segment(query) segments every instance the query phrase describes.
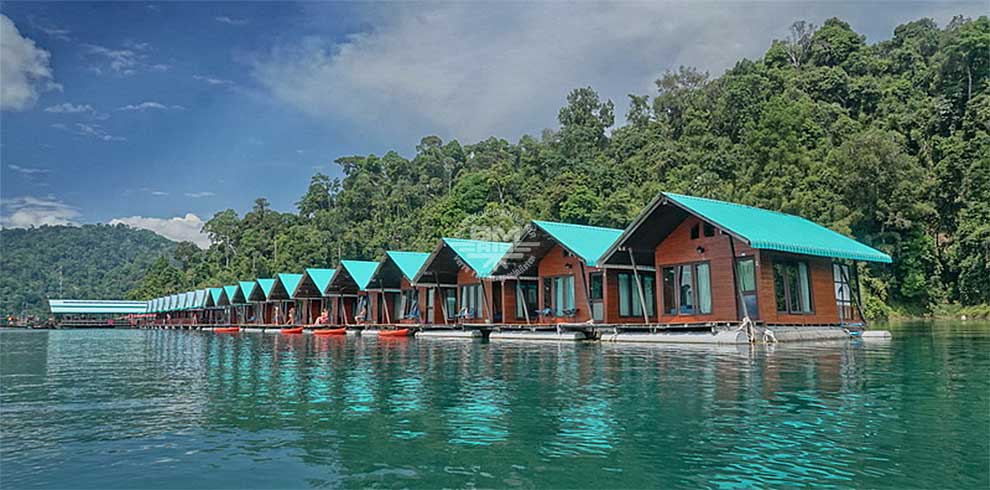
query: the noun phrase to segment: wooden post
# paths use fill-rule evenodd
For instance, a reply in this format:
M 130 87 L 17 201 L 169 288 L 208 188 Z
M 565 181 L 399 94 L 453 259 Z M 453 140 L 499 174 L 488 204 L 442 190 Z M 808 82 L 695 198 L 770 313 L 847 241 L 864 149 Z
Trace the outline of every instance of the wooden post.
M 386 324 L 391 324 L 391 319 L 385 292 L 381 281 L 379 281 L 380 291 L 379 291 L 382 302 L 382 305 L 386 320 Z
M 631 247 L 626 249 L 628 253 L 633 270 L 634 279 L 636 283 L 638 292 L 641 302 L 641 307 L 643 314 L 645 324 L 649 324 L 649 316 L 645 302 L 645 296 L 638 272 L 638 270 Z
M 444 324 L 447 325 L 448 323 L 448 316 L 446 308 L 446 297 L 440 297 L 441 307 Z M 442 289 L 440 286 L 439 280 L 435 272 L 433 272 L 434 280 L 436 286 L 435 288 L 438 296 L 442 296 Z M 436 296 L 434 299 L 435 300 L 439 299 Z
M 482 295 L 482 304 L 483 314 L 487 310 L 489 314 L 487 320 L 486 318 L 486 323 L 492 323 L 491 319 L 493 316 L 491 313 L 491 308 L 487 300 L 487 293 L 485 289 L 485 283 L 484 279 L 479 278 L 479 282 Z
M 579 260 L 580 272 L 582 280 L 583 288 L 585 295 L 586 304 L 588 309 L 589 320 L 594 322 L 592 305 L 590 295 L 590 286 L 587 279 L 587 275 L 584 262 L 583 260 Z
M 865 326 L 867 323 L 863 311 L 859 294 L 859 275 L 857 270 L 856 278 L 857 276 L 856 288 L 854 288 L 844 269 L 840 267 L 841 270 L 846 283 L 850 289 L 851 296 L 855 299 L 856 306 L 859 313 L 860 319 Z M 856 266 L 855 261 L 852 261 L 852 267 Z

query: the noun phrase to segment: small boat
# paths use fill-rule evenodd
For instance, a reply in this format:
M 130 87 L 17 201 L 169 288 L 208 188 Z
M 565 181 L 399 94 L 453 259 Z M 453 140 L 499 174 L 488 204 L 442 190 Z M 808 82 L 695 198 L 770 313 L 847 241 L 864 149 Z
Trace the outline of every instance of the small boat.
M 224 327 L 222 328 L 215 328 L 214 327 L 213 332 L 218 333 L 236 333 L 240 332 L 240 327 Z
M 285 334 L 302 334 L 303 332 L 303 328 L 301 327 L 297 327 L 295 328 L 284 328 L 280 330 L 280 333 Z
M 411 333 L 410 329 L 406 329 L 390 330 L 383 330 L 379 331 L 378 336 L 381 337 L 407 337 Z
M 346 328 L 342 328 L 328 329 L 321 329 L 313 330 L 313 335 L 346 335 Z

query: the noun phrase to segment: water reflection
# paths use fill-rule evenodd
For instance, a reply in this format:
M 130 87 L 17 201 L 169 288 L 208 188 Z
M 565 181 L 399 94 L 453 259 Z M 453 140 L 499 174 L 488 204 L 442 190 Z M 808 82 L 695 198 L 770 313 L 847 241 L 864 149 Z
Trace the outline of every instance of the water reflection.
M 242 333 L 237 335 L 166 331 L 76 331 L 0 333 L 0 419 L 3 486 L 156 487 L 296 487 L 300 486 L 749 487 L 988 487 L 990 476 L 986 463 L 990 450 L 990 326 L 942 331 L 921 324 L 884 343 L 861 342 L 730 347 L 367 339 Z

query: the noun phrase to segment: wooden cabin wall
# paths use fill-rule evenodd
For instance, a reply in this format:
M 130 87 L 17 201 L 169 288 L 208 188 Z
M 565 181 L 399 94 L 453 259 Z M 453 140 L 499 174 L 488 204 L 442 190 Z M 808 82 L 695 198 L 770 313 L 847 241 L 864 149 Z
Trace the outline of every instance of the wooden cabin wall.
M 574 323 L 585 322 L 591 319 L 591 313 L 588 298 L 588 287 L 589 275 L 600 270 L 596 268 L 585 267 L 585 274 L 581 275 L 581 259 L 577 256 L 566 254 L 564 248 L 559 245 L 554 245 L 538 263 L 538 303 L 540 311 L 552 305 L 545 304 L 544 291 L 546 283 L 550 278 L 569 275 L 574 277 L 575 301 L 575 307 L 577 311 L 574 317 L 544 319 L 544 323 L 548 320 L 555 322 Z
M 643 314 L 626 316 L 620 316 L 619 299 L 618 276 L 625 273 L 632 274 L 632 269 L 615 269 L 605 268 L 603 276 L 603 299 L 604 319 L 603 323 L 612 324 L 644 324 L 644 318 Z M 659 302 L 654 314 L 649 316 L 650 323 L 658 322 L 656 313 L 659 311 Z M 640 277 L 647 275 L 653 275 L 653 272 L 640 270 L 638 273 Z M 638 290 L 633 287 L 632 294 L 638 295 Z
M 761 250 L 759 256 L 761 266 L 758 270 L 758 296 L 760 304 L 761 320 L 767 323 L 806 324 L 839 324 L 839 317 L 835 294 L 834 278 L 831 259 L 811 256 L 779 253 Z M 807 262 L 809 270 L 813 312 L 808 314 L 791 314 L 777 311 L 773 266 L 775 259 L 797 260 Z
M 733 262 L 729 236 L 721 233 L 716 228 L 714 236 L 706 237 L 702 220 L 689 215 L 670 235 L 659 244 L 655 250 L 656 303 L 661 323 L 686 323 L 724 321 L 737 321 L 740 317 L 737 307 L 737 294 L 734 285 Z M 662 267 L 679 265 L 708 261 L 710 270 L 712 314 L 680 315 L 667 315 L 663 303 Z M 737 258 L 754 256 L 755 250 L 735 239 L 735 250 Z M 699 236 L 695 239 L 691 239 L 691 230 L 696 224 L 699 228 Z M 764 288 L 757 284 L 758 297 Z M 760 295 L 761 313 L 764 299 Z M 759 276 L 760 265 L 758 260 L 756 265 Z M 698 247 L 702 247 L 704 252 L 698 253 Z
M 526 324 L 525 318 L 518 319 L 516 313 L 517 296 L 516 287 L 518 281 L 509 279 L 502 281 L 502 286 L 501 290 L 502 298 L 502 323 L 511 324 Z M 535 312 L 530 312 L 531 323 L 536 323 Z

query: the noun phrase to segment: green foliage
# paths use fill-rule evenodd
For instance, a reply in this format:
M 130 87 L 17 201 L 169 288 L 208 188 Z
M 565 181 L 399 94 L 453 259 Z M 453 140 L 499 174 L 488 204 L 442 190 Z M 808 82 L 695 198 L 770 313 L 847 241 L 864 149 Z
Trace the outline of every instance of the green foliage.
M 654 94 L 631 94 L 626 124 L 615 127 L 614 105 L 587 86 L 570 92 L 558 114 L 559 128 L 512 142 L 493 137 L 470 145 L 424 136 L 411 159 L 395 154 L 338 157 L 342 178 L 316 174 L 298 204 L 298 214 L 273 212 L 263 198 L 241 218 L 232 210 L 220 211 L 203 227 L 214 242 L 207 252 L 180 245 L 171 263 L 157 263 L 132 296 L 149 298 L 154 292 L 213 285 L 336 263 L 339 258 L 378 259 L 385 249 L 430 250 L 441 236 L 502 236 L 524 219 L 546 219 L 624 228 L 660 189 L 740 202 L 801 215 L 892 254 L 894 265 L 861 265 L 864 307 L 869 318 L 885 318 L 897 311 L 930 312 L 943 303 L 977 304 L 990 302 L 990 40 L 990 22 L 984 17 L 974 20 L 956 18 L 942 30 L 929 18 L 898 26 L 892 39 L 871 45 L 840 19 L 829 19 L 819 28 L 805 22 L 794 23 L 786 39 L 774 41 L 759 60 L 742 60 L 716 79 L 687 66 L 661 76 Z
M 2 248 L 0 255 L 0 311 L 4 315 L 24 313 L 46 317 L 48 309 L 46 299 L 52 298 L 121 299 L 129 290 L 140 286 L 145 273 L 157 260 L 172 253 L 176 244 L 150 231 L 133 229 L 123 225 L 85 225 L 80 227 L 68 226 L 47 226 L 25 229 L 0 229 Z

